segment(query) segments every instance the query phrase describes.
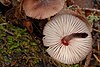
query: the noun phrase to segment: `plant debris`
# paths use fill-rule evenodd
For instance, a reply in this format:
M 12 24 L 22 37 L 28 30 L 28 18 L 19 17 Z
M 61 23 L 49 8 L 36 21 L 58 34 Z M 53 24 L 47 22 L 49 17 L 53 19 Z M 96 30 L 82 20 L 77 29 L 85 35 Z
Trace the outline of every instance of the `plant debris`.
M 43 46 L 42 39 L 43 36 L 42 32 L 45 25 L 51 18 L 52 17 L 46 19 L 40 20 L 30 18 L 26 16 L 22 9 L 22 4 L 23 0 L 1 0 L 0 7 L 0 67 L 100 67 L 100 9 L 100 1 L 98 0 L 93 0 L 93 3 L 95 4 L 89 4 L 96 9 L 89 8 L 83 7 L 85 8 L 81 8 L 80 5 L 77 4 L 73 1 L 75 0 L 66 0 L 66 8 L 77 12 L 87 18 L 90 23 L 92 28 L 92 32 L 91 32 L 93 40 L 93 44 L 92 46 L 93 48 L 90 54 L 88 54 L 87 58 L 82 61 L 82 62 L 75 64 L 68 65 L 66 64 L 61 63 L 55 60 L 48 55 L 46 51 L 47 47 Z M 83 5 L 82 3 L 79 4 Z M 78 0 L 79 3 L 80 0 Z M 90 1 L 92 0 L 88 0 Z

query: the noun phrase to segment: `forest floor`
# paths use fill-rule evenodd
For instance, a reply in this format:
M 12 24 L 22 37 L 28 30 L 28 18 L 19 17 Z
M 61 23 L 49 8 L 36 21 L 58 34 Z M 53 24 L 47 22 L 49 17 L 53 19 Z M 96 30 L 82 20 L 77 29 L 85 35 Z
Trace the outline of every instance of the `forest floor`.
M 84 15 L 88 20 L 91 25 L 92 29 L 91 35 L 92 33 L 93 42 L 92 46 L 93 48 L 90 54 L 81 62 L 77 64 L 67 65 L 54 60 L 54 59 L 49 56 L 46 51 L 47 47 L 44 46 L 42 42 L 43 33 L 42 35 L 44 25 L 47 23 L 48 19 L 43 20 L 39 20 L 28 18 L 25 17 L 27 16 L 21 16 L 21 19 L 19 19 L 20 16 L 17 11 L 17 14 L 16 11 L 18 8 L 15 9 L 14 7 L 10 8 L 1 4 L 0 5 L 3 7 L 0 7 L 0 67 L 100 67 L 100 7 L 99 9 L 97 4 L 97 9 L 95 9 L 95 10 L 91 8 L 89 9 L 82 9 L 82 11 L 84 14 Z M 71 5 L 67 7 L 71 9 L 72 10 L 77 10 L 71 6 Z M 18 18 L 16 18 L 17 15 Z M 31 26 L 30 28 L 28 27 Z M 14 16 L 15 14 L 16 16 Z M 99 4 L 100 6 L 100 3 Z M 1 9 L 2 8 L 4 9 Z M 9 9 L 6 9 L 7 8 Z

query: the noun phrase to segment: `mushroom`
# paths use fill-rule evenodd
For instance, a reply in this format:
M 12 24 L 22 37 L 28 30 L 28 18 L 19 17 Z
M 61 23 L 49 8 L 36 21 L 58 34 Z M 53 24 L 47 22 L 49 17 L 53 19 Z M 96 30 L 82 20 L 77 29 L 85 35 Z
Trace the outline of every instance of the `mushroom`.
M 62 62 L 60 63 L 69 64 L 73 64 L 78 63 L 84 59 L 85 59 L 85 58 L 91 50 L 92 48 L 92 39 L 91 35 L 90 30 L 84 21 L 83 21 L 79 18 L 73 15 L 69 14 L 60 14 L 62 15 L 58 15 L 51 19 L 45 26 L 43 32 L 43 36 L 44 34 L 43 40 L 44 46 L 47 46 L 48 47 L 47 51 L 50 56 L 56 60 Z
M 39 19 L 44 19 L 54 15 L 57 13 L 63 8 L 64 4 L 65 1 L 63 0 L 23 0 L 23 10 L 25 11 L 26 15 L 32 18 Z

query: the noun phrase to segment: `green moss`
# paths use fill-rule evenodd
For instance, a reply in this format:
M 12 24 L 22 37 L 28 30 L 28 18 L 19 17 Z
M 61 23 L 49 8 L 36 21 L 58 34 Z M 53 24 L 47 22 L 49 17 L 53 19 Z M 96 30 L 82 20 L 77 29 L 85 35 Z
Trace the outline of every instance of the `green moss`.
M 22 57 L 22 58 L 18 60 L 20 60 L 21 63 L 21 59 L 24 60 L 23 59 L 24 55 L 25 56 L 26 53 L 27 56 L 25 57 L 30 58 L 28 57 L 34 57 L 31 63 L 36 64 L 40 61 L 38 58 L 38 53 L 37 52 L 39 49 L 39 47 L 38 47 L 36 42 L 33 40 L 32 39 L 32 38 L 29 33 L 28 33 L 26 29 L 15 26 L 14 26 L 11 24 L 5 21 L 6 20 L 1 17 L 0 20 L 0 48 L 1 46 L 0 51 L 0 55 L 3 59 L 4 64 L 5 63 L 9 63 L 8 62 L 10 63 L 9 66 L 13 60 L 18 59 L 20 57 Z M 24 64 L 30 63 L 28 62 L 22 62 L 22 66 Z M 37 40 L 36 40 L 37 42 L 39 41 Z M 24 59 L 27 60 L 26 58 Z M 1 64 L 1 60 L 0 62 Z
M 92 21 L 96 21 L 100 20 L 100 17 L 97 16 L 92 13 L 92 14 L 87 17 L 89 22 L 92 23 L 94 22 Z

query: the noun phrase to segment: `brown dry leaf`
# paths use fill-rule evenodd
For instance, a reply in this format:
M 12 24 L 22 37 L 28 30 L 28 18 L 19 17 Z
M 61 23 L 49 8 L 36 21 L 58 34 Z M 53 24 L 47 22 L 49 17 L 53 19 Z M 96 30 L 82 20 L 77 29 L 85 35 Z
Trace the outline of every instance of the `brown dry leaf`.
M 33 31 L 33 27 L 31 22 L 29 21 L 25 21 L 23 22 L 23 26 L 25 26 L 31 34 Z
M 93 8 L 93 4 L 94 6 L 93 1 L 94 0 L 74 0 L 75 4 L 77 4 L 79 7 L 84 8 Z
M 12 66 L 16 65 L 17 61 L 16 60 L 12 62 L 11 65 Z

